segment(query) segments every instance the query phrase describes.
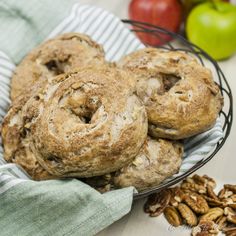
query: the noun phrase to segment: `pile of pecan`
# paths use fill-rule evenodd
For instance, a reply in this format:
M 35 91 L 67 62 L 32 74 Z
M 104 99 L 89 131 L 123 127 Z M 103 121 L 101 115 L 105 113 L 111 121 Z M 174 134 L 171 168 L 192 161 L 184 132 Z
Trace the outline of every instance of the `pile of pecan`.
M 185 224 L 192 227 L 192 236 L 217 236 L 220 230 L 228 236 L 236 236 L 236 185 L 225 184 L 223 189 L 221 189 L 217 195 L 215 192 L 216 184 L 215 180 L 205 175 L 203 176 L 195 175 L 184 180 L 180 186 L 163 190 L 161 192 L 150 195 L 144 206 L 144 211 L 152 217 L 159 216 L 162 212 L 170 224 L 176 227 Z

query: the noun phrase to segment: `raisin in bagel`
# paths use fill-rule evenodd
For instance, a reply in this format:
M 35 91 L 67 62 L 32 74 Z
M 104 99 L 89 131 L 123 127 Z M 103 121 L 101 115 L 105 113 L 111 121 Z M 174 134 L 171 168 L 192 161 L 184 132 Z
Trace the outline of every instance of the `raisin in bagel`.
M 89 37 L 83 34 L 75 33 L 66 33 L 45 42 L 34 49 L 23 59 L 16 69 L 12 78 L 11 87 L 11 99 L 13 100 L 20 94 L 25 92 L 27 88 L 32 86 L 36 81 L 41 80 L 45 80 L 49 79 L 53 76 L 68 72 L 76 67 L 87 66 L 87 65 L 104 63 L 104 52 L 102 47 L 95 42 Z
M 172 139 L 176 140 L 186 138 L 205 131 L 209 129 L 215 124 L 218 114 L 222 107 L 223 99 L 219 89 L 213 80 L 210 70 L 200 65 L 194 57 L 183 52 L 175 51 L 168 51 L 151 48 L 146 48 L 127 55 L 118 62 L 118 66 L 133 73 L 133 77 L 137 84 L 137 94 L 145 104 L 148 115 L 149 125 L 149 132 L 150 136 Z

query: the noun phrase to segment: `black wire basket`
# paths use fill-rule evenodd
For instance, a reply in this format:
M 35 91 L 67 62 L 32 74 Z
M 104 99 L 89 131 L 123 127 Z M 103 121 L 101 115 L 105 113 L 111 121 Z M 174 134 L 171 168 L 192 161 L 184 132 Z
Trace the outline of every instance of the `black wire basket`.
M 200 62 L 204 67 L 207 62 L 207 66 L 211 68 L 213 73 L 213 74 L 217 75 L 214 78 L 216 82 L 219 86 L 224 99 L 226 105 L 222 109 L 220 113 L 220 117 L 222 122 L 223 128 L 223 137 L 217 144 L 210 154 L 202 160 L 196 163 L 193 167 L 183 174 L 177 177 L 154 188 L 150 189 L 134 194 L 134 199 L 145 197 L 153 193 L 158 192 L 165 188 L 169 187 L 179 182 L 200 168 L 213 158 L 216 154 L 221 148 L 224 144 L 228 137 L 230 133 L 233 119 L 233 100 L 231 90 L 229 85 L 221 69 L 216 61 L 200 48 L 186 40 L 183 36 L 166 30 L 157 26 L 142 22 L 127 20 L 122 20 L 125 24 L 131 26 L 131 31 L 139 33 L 151 35 L 153 37 L 157 37 L 159 41 L 163 42 L 162 46 L 156 46 L 156 47 L 174 51 L 184 51 L 197 57 Z M 174 46 L 174 44 L 165 40 L 166 36 L 170 37 L 174 40 L 179 41 L 178 46 Z

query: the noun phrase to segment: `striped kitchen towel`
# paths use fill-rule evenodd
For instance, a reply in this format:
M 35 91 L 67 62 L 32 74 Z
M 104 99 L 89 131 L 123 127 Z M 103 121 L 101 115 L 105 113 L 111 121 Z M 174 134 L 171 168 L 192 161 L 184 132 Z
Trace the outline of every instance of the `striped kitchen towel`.
M 127 188 L 103 194 L 99 193 L 90 187 L 75 179 L 63 180 L 53 180 L 37 182 L 31 180 L 29 176 L 18 166 L 14 164 L 7 164 L 3 158 L 3 149 L 0 141 L 0 235 L 37 236 L 86 235 L 93 235 L 121 217 L 130 211 L 134 188 Z M 1 122 L 10 104 L 9 94 L 11 77 L 16 65 L 27 52 L 42 41 L 65 32 L 79 32 L 88 34 L 96 41 L 104 46 L 107 60 L 116 61 L 122 56 L 145 46 L 135 37 L 115 16 L 104 10 L 93 6 L 81 5 L 74 0 L 57 0 L 57 2 L 48 0 L 20 0 L 1 0 L 0 5 L 0 121 Z M 186 150 L 180 171 L 177 175 L 183 174 L 190 168 L 209 154 L 223 135 L 220 121 L 218 120 L 214 128 L 207 132 L 194 137 L 186 141 L 185 146 Z

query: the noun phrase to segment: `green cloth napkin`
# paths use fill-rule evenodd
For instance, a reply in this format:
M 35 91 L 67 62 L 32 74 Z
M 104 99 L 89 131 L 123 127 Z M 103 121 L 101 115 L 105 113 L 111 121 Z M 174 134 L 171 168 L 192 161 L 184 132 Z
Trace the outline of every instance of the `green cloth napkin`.
M 25 54 L 27 52 L 35 46 L 44 40 L 60 21 L 68 15 L 71 10 L 72 5 L 79 0 L 9 0 L 0 0 L 0 50 L 3 50 L 16 64 L 20 61 Z
M 16 177 L 16 172 L 12 166 L 14 164 L 6 164 L 1 166 L 4 160 L 0 158 L 0 234 L 4 236 L 63 236 L 72 235 L 81 236 L 93 235 L 103 229 L 129 212 L 131 208 L 134 188 L 127 188 L 110 192 L 104 194 L 100 194 L 92 188 L 75 179 L 61 180 L 54 180 L 38 182 L 30 180 L 23 180 Z M 63 19 L 67 16 L 76 0 L 0 0 L 0 67 L 5 65 L 10 67 L 8 61 L 2 56 L 1 51 L 9 57 L 16 64 L 22 59 L 29 50 L 44 40 L 59 23 Z M 8 98 L 3 101 L 4 105 Z M 9 171 L 5 170 L 9 167 Z
M 59 180 L 35 182 L 36 181 L 27 180 L 17 184 L 14 188 L 11 188 L 0 195 L 0 235 L 7 236 L 73 236 L 71 235 L 81 236 L 94 235 L 101 230 L 114 222 L 130 211 L 132 199 L 132 188 L 127 188 L 120 190 L 112 191 L 105 194 L 101 194 L 85 184 L 75 179 L 68 180 Z M 0 176 L 0 192 L 2 187 L 11 181 L 14 183 L 15 177 L 11 177 L 1 182 Z M 7 174 L 2 174 L 3 178 Z

